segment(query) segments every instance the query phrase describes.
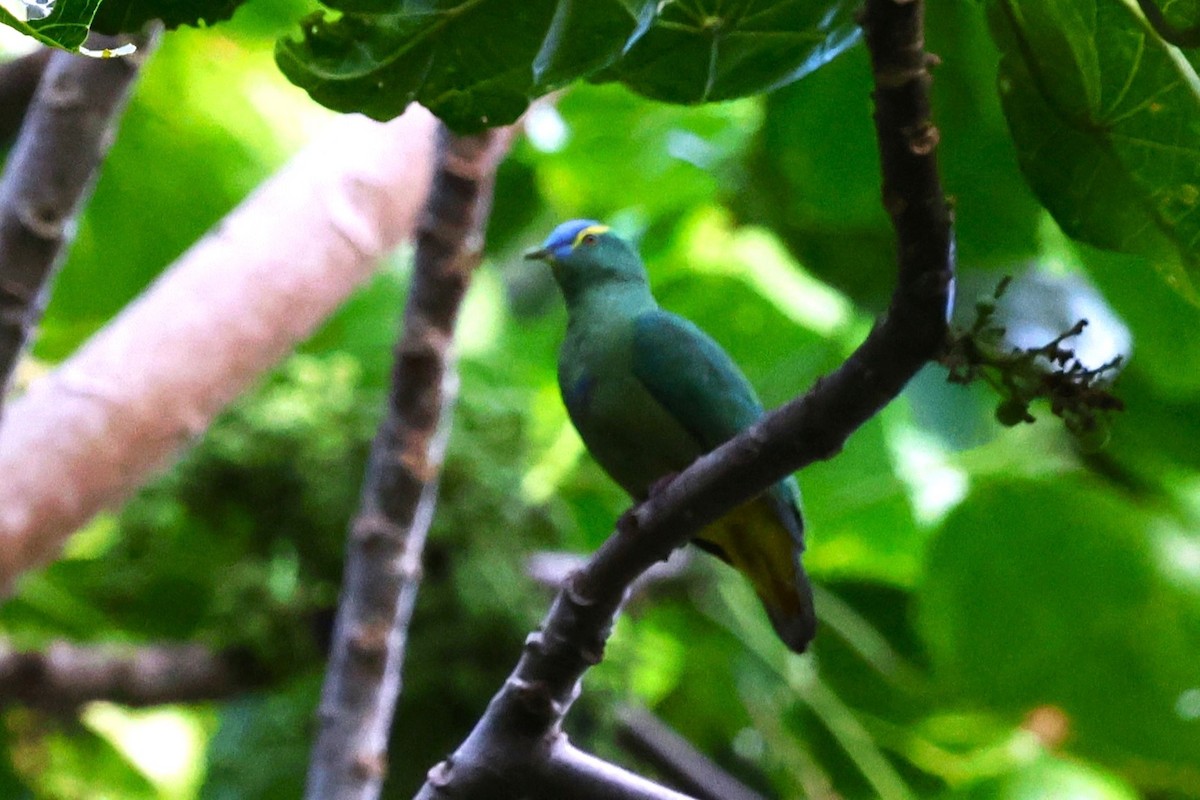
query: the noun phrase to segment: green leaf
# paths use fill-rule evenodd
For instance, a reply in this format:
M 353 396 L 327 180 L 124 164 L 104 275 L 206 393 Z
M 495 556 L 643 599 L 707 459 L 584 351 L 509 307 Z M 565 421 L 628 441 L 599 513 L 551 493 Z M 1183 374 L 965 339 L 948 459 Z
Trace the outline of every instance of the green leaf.
M 654 24 L 602 78 L 620 80 L 636 91 L 654 99 L 678 103 L 703 103 L 757 94 L 796 81 L 833 59 L 858 39 L 859 30 L 853 16 L 860 3 L 843 0 L 822 3 L 809 0 L 776 0 L 767 4 L 753 0 L 677 0 L 659 4 Z
M 344 14 L 333 17 L 317 14 L 303 21 L 303 40 L 282 39 L 277 45 L 276 60 L 284 74 L 320 103 L 340 112 L 360 112 L 380 120 L 398 116 L 413 100 L 422 103 L 457 130 L 472 130 L 513 121 L 525 110 L 533 80 L 530 65 L 537 58 L 555 11 L 553 2 L 541 0 L 510 6 L 486 0 L 466 0 L 457 4 L 439 3 L 431 10 L 403 2 L 391 9 L 370 7 L 369 2 L 360 5 L 353 2 L 333 6 Z
M 928 552 L 925 575 L 918 592 L 918 627 L 930 649 L 936 674 L 953 695 L 1019 719 L 1036 706 L 1053 705 L 1062 710 L 1070 726 L 1075 750 L 1114 763 L 1140 762 L 1145 770 L 1175 771 L 1177 782 L 1194 781 L 1200 735 L 1188 699 L 1196 693 L 1196 666 L 1200 655 L 1200 544 L 1168 522 L 1084 479 L 1061 476 L 1054 483 L 1025 481 L 982 486 L 951 514 Z
M 1101 248 L 1149 256 L 1171 286 L 1194 302 L 1200 302 L 1200 210 L 1200 78 L 1186 59 L 1154 34 L 1131 0 L 992 0 L 992 30 L 1001 52 L 998 85 L 1022 170 L 1030 187 L 1068 235 Z
M 13 7 L 44 9 L 48 7 L 52 9 L 46 18 L 22 20 L 5 8 L 0 7 L 0 22 L 49 46 L 74 52 L 85 42 L 91 22 L 102 0 L 64 0 L 44 6 L 27 5 L 18 1 Z
M 302 23 L 302 38 L 280 40 L 275 56 L 283 72 L 317 101 L 335 110 L 360 112 L 381 120 L 395 117 L 416 100 L 463 133 L 514 121 L 535 97 L 607 67 L 596 79 L 621 81 L 647 96 L 685 104 L 750 95 L 796 80 L 830 60 L 857 38 L 850 0 L 816 3 L 805 0 L 776 0 L 766 3 L 737 0 L 656 2 L 652 0 L 444 0 L 420 3 L 410 0 L 328 0 L 335 15 L 315 15 Z
M 229 19 L 244 0 L 160 0 L 103 0 L 90 27 L 100 33 L 113 34 L 140 31 L 147 22 L 160 20 L 168 30 L 184 25 L 194 26 L 215 24 Z
M 539 86 L 550 87 L 567 84 L 582 74 L 607 66 L 619 57 L 623 46 L 640 38 L 654 20 L 656 3 L 630 0 L 560 0 L 540 51 L 533 63 L 534 83 Z

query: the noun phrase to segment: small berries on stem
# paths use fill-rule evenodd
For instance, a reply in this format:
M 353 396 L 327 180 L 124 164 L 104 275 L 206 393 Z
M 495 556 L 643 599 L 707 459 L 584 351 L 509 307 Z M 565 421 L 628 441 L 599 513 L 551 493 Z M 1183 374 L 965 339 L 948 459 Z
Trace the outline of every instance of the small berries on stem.
M 968 330 L 951 333 L 940 363 L 949 370 L 948 381 L 964 385 L 979 380 L 985 381 L 1002 397 L 994 415 L 1001 424 L 1009 427 L 1036 421 L 1029 409 L 1031 402 L 1043 398 L 1049 401 L 1051 412 L 1060 418 L 1085 452 L 1102 448 L 1109 436 L 1109 412 L 1124 410 L 1124 403 L 1110 391 L 1124 358 L 1118 356 L 1096 368 L 1087 368 L 1065 342 L 1083 332 L 1089 322 L 1082 320 L 1044 345 L 1027 348 L 1011 348 L 1005 344 L 1005 328 L 996 321 L 997 302 L 1012 280 L 1006 276 L 998 285 L 992 297 L 976 303 L 976 319 Z

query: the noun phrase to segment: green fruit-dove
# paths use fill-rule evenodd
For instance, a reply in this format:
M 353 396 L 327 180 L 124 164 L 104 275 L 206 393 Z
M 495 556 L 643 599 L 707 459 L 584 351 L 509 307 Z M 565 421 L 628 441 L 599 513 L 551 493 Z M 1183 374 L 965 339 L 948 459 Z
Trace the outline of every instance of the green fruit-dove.
M 569 416 L 593 457 L 636 501 L 645 499 L 655 483 L 688 467 L 693 461 L 752 425 L 764 413 L 753 389 L 731 358 L 707 335 L 690 322 L 660 308 L 651 293 L 645 268 L 635 249 L 597 221 L 579 219 L 558 225 L 541 248 L 526 256 L 548 262 L 566 300 L 568 324 L 558 363 L 559 385 Z M 798 486 L 790 476 L 695 534 L 695 543 L 733 566 L 750 580 L 779 636 L 792 650 L 802 653 L 816 631 L 811 589 L 799 560 L 804 545 Z

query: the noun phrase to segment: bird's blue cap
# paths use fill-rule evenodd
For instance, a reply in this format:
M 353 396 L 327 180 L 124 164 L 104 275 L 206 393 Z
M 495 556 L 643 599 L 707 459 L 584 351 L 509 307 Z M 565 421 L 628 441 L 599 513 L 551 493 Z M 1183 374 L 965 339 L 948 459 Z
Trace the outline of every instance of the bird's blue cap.
M 525 254 L 525 258 L 552 261 L 561 259 L 567 256 L 579 242 L 586 233 L 602 233 L 609 230 L 607 226 L 595 220 L 578 219 L 565 222 L 557 226 L 547 238 L 540 249 L 532 250 Z

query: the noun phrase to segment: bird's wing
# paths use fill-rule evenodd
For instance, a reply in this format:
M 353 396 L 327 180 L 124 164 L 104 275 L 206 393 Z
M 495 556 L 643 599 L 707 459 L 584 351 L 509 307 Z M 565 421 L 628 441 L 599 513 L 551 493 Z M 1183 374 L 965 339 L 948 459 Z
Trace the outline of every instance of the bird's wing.
M 708 452 L 753 424 L 762 415 L 762 407 L 749 383 L 729 356 L 710 338 L 690 322 L 667 312 L 656 310 L 641 315 L 634 324 L 634 374 L 654 399 Z M 794 651 L 803 652 L 816 628 L 811 589 L 798 557 L 804 548 L 804 529 L 798 485 L 790 475 L 767 490 L 760 498 L 745 504 L 696 534 L 695 543 L 731 564 L 750 579 L 779 635 Z
M 715 448 L 752 424 L 762 414 L 762 408 L 750 384 L 730 357 L 706 334 L 690 322 L 666 311 L 656 309 L 642 314 L 636 319 L 633 343 L 633 374 L 650 394 L 697 442 L 706 451 Z

